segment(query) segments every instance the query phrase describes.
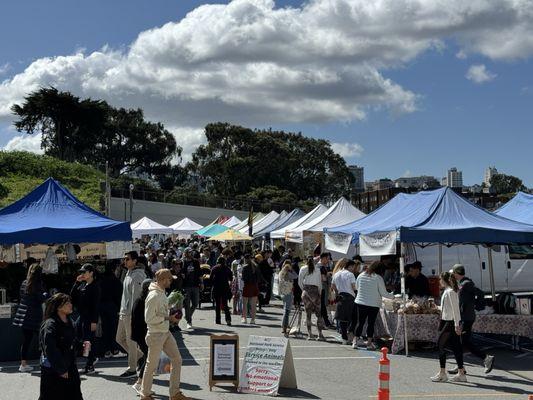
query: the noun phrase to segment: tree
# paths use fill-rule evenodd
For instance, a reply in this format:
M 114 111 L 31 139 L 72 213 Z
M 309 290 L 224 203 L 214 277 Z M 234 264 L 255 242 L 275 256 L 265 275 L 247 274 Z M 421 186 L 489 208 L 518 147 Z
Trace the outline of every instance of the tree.
M 193 154 L 192 161 L 188 167 L 192 174 L 202 177 L 204 185 L 209 192 L 219 195 L 228 196 L 245 195 L 257 188 L 272 186 L 292 193 L 301 199 L 332 197 L 348 194 L 354 178 L 349 171 L 343 158 L 332 151 L 329 141 L 304 137 L 301 133 L 296 134 L 269 130 L 256 130 L 224 123 L 214 123 L 206 125 L 205 132 L 207 144 L 199 147 Z
M 298 202 L 298 199 L 295 194 L 287 190 L 280 189 L 274 186 L 264 186 L 266 187 L 256 188 L 245 195 L 241 195 L 237 196 L 237 200 L 248 200 L 265 203 L 273 203 L 294 204 Z
M 63 160 L 80 162 L 102 168 L 108 161 L 112 177 L 128 173 L 140 175 L 146 174 L 153 178 L 167 182 L 170 175 L 176 172 L 171 164 L 172 160 L 180 160 L 182 148 L 178 146 L 174 137 L 162 124 L 146 121 L 142 109 L 114 108 L 104 101 L 87 99 L 81 100 L 68 92 L 61 92 L 52 87 L 40 89 L 25 97 L 23 105 L 15 104 L 12 108 L 13 113 L 20 118 L 14 122 L 16 130 L 30 134 L 38 132 L 42 134 L 42 147 L 46 154 Z
M 491 177 L 490 183 L 492 188 L 494 189 L 496 193 L 503 194 L 510 193 L 514 193 L 521 190 L 525 190 L 525 186 L 523 185 L 522 180 L 514 176 L 502 174 L 497 174 Z

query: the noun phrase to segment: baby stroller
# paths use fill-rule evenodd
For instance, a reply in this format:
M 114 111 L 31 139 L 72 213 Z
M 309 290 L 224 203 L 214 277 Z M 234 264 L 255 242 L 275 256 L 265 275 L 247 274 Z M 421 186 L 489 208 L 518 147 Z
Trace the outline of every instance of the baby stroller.
M 200 267 L 202 271 L 202 275 L 203 289 L 200 293 L 199 300 L 198 308 L 200 309 L 202 303 L 210 303 L 214 306 L 214 300 L 212 294 L 212 286 L 210 278 L 211 269 L 210 265 L 206 264 L 202 264 Z

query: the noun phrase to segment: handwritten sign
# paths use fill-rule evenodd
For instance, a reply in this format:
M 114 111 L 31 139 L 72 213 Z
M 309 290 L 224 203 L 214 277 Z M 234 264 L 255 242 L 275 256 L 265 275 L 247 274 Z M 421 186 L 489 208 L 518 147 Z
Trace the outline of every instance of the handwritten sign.
M 238 373 L 239 351 L 239 339 L 237 335 L 211 335 L 210 340 L 209 384 L 210 390 L 218 383 L 230 383 L 237 387 L 238 385 Z
M 250 336 L 240 375 L 238 391 L 242 393 L 246 393 L 276 396 L 280 387 L 285 388 L 297 388 L 296 378 L 292 353 L 288 339 L 286 338 L 255 336 Z

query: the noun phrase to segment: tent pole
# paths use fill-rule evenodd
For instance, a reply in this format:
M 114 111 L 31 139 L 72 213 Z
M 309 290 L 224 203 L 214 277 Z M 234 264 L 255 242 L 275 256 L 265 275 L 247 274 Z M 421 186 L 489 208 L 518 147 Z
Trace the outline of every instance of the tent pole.
M 489 272 L 491 294 L 493 302 L 497 301 L 496 300 L 495 289 L 494 275 L 493 266 L 492 249 L 489 245 L 489 247 L 487 247 L 488 254 Z
M 404 321 L 404 333 L 405 353 L 408 358 L 409 355 L 408 345 L 407 324 L 407 314 L 405 313 L 407 300 L 407 296 L 405 290 L 405 247 L 404 243 L 400 243 L 400 263 L 401 285 L 401 292 L 403 301 L 404 311 L 403 317 Z
M 438 248 L 438 271 L 439 277 L 442 272 L 443 261 L 442 252 L 442 244 L 439 243 Z

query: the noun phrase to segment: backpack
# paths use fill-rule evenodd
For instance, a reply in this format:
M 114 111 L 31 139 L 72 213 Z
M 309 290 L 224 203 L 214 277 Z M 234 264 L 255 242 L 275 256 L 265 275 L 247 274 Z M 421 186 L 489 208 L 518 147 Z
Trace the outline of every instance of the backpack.
M 495 306 L 495 312 L 499 314 L 515 314 L 516 304 L 516 296 L 510 293 L 502 293 L 497 296 Z
M 257 281 L 256 276 L 255 269 L 253 265 L 245 265 L 242 270 L 242 279 L 245 284 L 250 283 L 256 283 Z

